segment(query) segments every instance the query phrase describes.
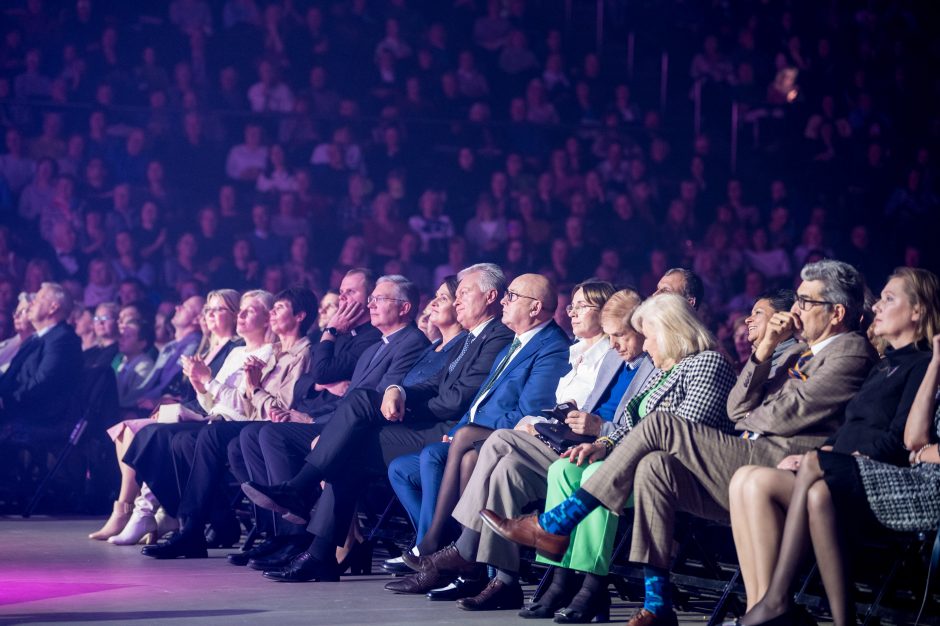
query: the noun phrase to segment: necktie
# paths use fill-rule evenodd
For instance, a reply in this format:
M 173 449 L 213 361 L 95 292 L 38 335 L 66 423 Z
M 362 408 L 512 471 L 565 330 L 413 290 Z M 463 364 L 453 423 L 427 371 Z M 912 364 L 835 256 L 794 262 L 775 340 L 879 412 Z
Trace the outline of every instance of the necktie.
M 478 397 L 483 397 L 492 387 L 500 375 L 507 365 L 514 352 L 521 346 L 521 343 L 517 336 L 513 341 L 507 354 L 499 364 L 489 379 L 483 387 Z
M 795 366 L 788 369 L 788 374 L 790 378 L 796 379 L 804 381 L 807 380 L 807 375 L 802 370 L 806 363 L 812 358 L 813 354 L 812 349 L 808 349 L 801 354 L 796 363 Z
M 475 340 L 476 336 L 472 333 L 468 333 L 464 343 L 459 353 L 456 358 L 452 361 L 448 367 L 448 371 L 449 373 L 453 372 L 463 357 L 464 357 L 473 341 Z

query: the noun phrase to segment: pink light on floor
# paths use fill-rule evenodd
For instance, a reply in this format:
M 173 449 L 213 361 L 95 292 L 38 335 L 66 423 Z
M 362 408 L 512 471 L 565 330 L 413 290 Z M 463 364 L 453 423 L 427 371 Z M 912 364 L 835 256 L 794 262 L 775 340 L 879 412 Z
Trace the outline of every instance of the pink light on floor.
M 21 581 L 0 580 L 0 606 L 47 599 L 93 593 L 132 586 L 134 585 L 118 584 L 73 582 L 34 581 Z

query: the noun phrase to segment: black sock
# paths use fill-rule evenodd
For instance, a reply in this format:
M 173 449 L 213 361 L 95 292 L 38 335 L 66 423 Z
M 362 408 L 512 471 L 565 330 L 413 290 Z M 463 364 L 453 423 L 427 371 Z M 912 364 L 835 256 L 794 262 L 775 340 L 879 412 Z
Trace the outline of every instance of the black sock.
M 297 492 L 302 495 L 308 494 L 318 488 L 322 479 L 314 466 L 305 462 L 299 472 L 292 478 L 285 483 Z
M 548 588 L 537 602 L 537 604 L 555 609 L 565 606 L 574 593 L 574 589 L 580 584 L 580 577 L 579 573 L 571 569 L 558 566 L 554 566 L 551 583 Z
M 589 611 L 591 606 L 600 599 L 600 595 L 607 593 L 607 577 L 589 573 L 588 572 L 585 576 L 580 588 L 571 601 L 568 606 L 569 609 L 578 611 L 583 614 Z
M 336 565 L 336 559 L 335 555 L 337 546 L 331 541 L 316 536 L 307 550 L 314 558 L 322 563 Z

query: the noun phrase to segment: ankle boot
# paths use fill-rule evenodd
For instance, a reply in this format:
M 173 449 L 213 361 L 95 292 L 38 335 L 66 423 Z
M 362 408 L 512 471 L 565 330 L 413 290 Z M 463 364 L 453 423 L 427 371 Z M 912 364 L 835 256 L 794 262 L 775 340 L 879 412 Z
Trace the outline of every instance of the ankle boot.
M 120 534 L 108 538 L 108 542 L 115 545 L 134 545 L 142 541 L 146 544 L 150 544 L 156 542 L 156 536 L 157 524 L 154 516 L 136 509 L 127 524 Z
M 179 530 L 180 525 L 178 519 L 167 514 L 163 507 L 159 507 L 155 513 L 156 529 L 156 535 L 157 539 L 161 539 L 168 534 Z
M 113 505 L 113 510 L 110 517 L 101 529 L 89 534 L 89 539 L 105 540 L 112 536 L 119 534 L 126 525 L 130 518 L 133 510 L 133 502 L 115 501 Z

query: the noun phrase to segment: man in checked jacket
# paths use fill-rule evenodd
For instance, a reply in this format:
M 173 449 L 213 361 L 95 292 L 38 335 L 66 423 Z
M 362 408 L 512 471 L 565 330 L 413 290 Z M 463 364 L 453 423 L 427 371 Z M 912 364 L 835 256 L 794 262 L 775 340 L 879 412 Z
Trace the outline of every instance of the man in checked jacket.
M 864 279 L 851 265 L 826 259 L 803 267 L 796 303 L 790 312 L 777 312 L 770 321 L 768 332 L 744 368 L 728 398 L 728 414 L 736 427 L 733 435 L 660 412 L 650 413 L 615 449 L 599 441 L 589 460 L 608 459 L 567 502 L 538 517 L 503 519 L 485 510 L 483 520 L 506 538 L 550 552 L 564 551 L 572 528 L 599 505 L 616 513 L 622 510 L 633 492 L 635 517 L 629 561 L 646 565 L 646 601 L 627 626 L 677 624 L 669 596 L 668 571 L 672 554 L 675 514 L 679 511 L 718 521 L 728 521 L 730 479 L 736 470 L 746 465 L 776 466 L 783 458 L 821 446 L 841 423 L 844 407 L 861 385 L 878 356 L 868 341 L 858 330 L 864 303 Z M 796 333 L 802 340 L 787 351 L 772 378 L 769 374 L 774 347 Z

